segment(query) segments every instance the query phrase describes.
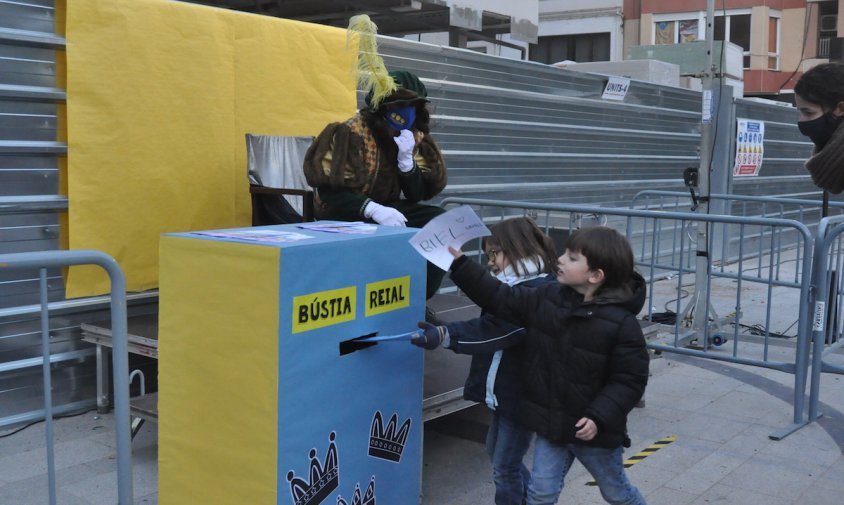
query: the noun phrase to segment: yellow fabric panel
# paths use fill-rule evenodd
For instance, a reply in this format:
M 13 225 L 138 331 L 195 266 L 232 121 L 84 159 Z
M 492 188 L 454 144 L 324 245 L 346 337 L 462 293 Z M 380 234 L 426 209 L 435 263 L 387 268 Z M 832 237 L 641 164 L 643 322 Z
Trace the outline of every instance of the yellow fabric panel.
M 66 31 L 65 26 L 66 0 L 55 0 L 54 3 L 54 13 L 53 13 L 55 21 L 55 33 L 60 36 L 65 36 Z
M 352 115 L 355 105 L 355 86 L 350 72 L 354 50 L 346 50 L 345 30 L 258 16 L 167 0 L 75 0 L 67 4 L 68 144 L 69 249 L 97 249 L 112 255 L 126 271 L 128 291 L 141 291 L 158 286 L 158 238 L 160 233 L 248 226 L 250 209 L 246 171 L 245 134 L 306 135 L 317 133 L 326 123 Z M 107 278 L 99 269 L 73 266 L 68 274 L 66 292 L 69 298 L 108 292 Z
M 354 114 L 356 106 L 355 83 L 352 59 L 358 49 L 355 41 L 346 49 L 346 31 L 331 27 L 263 16 L 241 15 L 235 17 L 235 108 L 237 112 L 235 146 L 236 169 L 233 174 L 235 187 L 244 189 L 235 193 L 237 200 L 238 222 L 245 226 L 251 222 L 251 204 L 245 172 L 246 162 L 245 134 L 305 136 L 317 135 L 328 123 L 343 120 Z
M 163 505 L 206 504 L 276 504 L 278 341 L 280 248 L 175 237 L 163 237 L 161 243 L 161 272 L 159 352 L 159 502 Z M 232 417 L 231 412 L 243 413 Z
M 163 1 L 112 0 L 108 1 L 76 0 L 68 4 L 67 25 L 68 32 L 69 244 L 71 249 L 97 249 L 114 256 L 125 271 L 129 291 L 156 288 L 158 239 L 161 233 L 197 229 L 233 226 L 233 199 L 230 173 L 233 162 L 231 140 L 234 117 L 232 82 L 233 64 L 232 27 L 219 10 Z M 67 290 L 68 297 L 107 292 L 106 277 L 84 268 L 70 268 Z

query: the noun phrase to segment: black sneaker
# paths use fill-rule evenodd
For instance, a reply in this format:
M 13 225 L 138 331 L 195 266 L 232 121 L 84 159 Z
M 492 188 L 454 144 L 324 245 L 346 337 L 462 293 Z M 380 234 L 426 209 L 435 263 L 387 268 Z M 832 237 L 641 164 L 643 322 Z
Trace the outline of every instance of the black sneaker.
M 445 324 L 437 315 L 435 311 L 431 307 L 426 305 L 425 317 L 425 321 L 429 323 L 434 325 L 441 326 Z

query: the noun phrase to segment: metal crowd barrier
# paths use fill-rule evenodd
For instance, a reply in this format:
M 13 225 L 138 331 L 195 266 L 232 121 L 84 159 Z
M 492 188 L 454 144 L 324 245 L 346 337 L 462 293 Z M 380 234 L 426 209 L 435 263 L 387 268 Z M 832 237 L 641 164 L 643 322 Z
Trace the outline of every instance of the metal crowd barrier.
M 654 321 L 657 286 L 662 296 L 674 296 L 674 314 L 672 334 L 649 341 L 650 349 L 776 370 L 794 375 L 794 387 L 792 424 L 770 435 L 774 439 L 781 439 L 806 424 L 805 401 L 809 361 L 809 329 L 808 320 L 811 291 L 811 269 L 813 238 L 808 226 L 793 219 L 618 208 L 461 198 L 444 199 L 441 206 L 471 205 L 485 223 L 492 224 L 508 217 L 529 215 L 553 238 L 561 229 L 572 230 L 588 222 L 611 226 L 626 234 L 632 245 L 637 267 L 648 281 L 648 303 L 643 313 L 647 319 Z M 682 293 L 695 284 L 683 283 L 695 271 L 696 233 L 690 233 L 698 226 L 708 226 L 710 242 L 715 242 L 713 230 L 729 228 L 738 247 L 734 259 L 706 272 L 705 301 L 710 314 L 701 335 L 694 333 L 681 308 Z M 797 269 L 796 280 L 780 279 L 782 270 L 774 260 L 783 261 L 781 246 L 784 233 L 795 239 L 791 253 Z M 795 322 L 786 330 L 779 332 L 773 330 L 773 315 L 781 319 L 786 315 Z M 787 288 L 799 303 L 776 303 Z M 474 250 L 472 245 L 464 246 L 464 252 L 476 255 L 481 262 L 482 249 L 479 242 Z M 745 311 L 756 312 L 755 324 L 747 324 Z M 724 312 L 733 311 L 721 323 L 714 307 Z M 789 338 L 783 334 L 793 327 L 796 335 Z M 743 247 L 749 242 L 755 243 L 752 252 Z M 751 304 L 748 299 L 751 293 L 760 298 Z M 748 258 L 760 257 L 748 267 Z
M 726 194 L 711 194 L 710 199 L 710 213 L 739 216 L 786 219 L 792 219 L 805 224 L 810 230 L 815 231 L 817 223 L 821 220 L 821 201 L 805 199 Z M 630 207 L 642 210 L 681 211 L 692 207 L 693 203 L 689 192 L 647 190 L 637 193 L 631 201 Z M 724 226 L 716 237 L 717 247 L 713 259 L 716 268 L 723 270 L 724 266 L 737 259 L 736 251 L 739 246 L 739 238 L 745 240 L 749 237 L 739 237 L 731 233 L 730 229 Z M 783 265 L 782 251 L 797 246 L 797 236 L 776 236 L 777 247 L 774 252 L 775 256 L 774 265 Z M 759 245 L 767 238 L 760 232 L 754 234 L 752 246 L 756 244 L 755 257 L 758 263 L 767 254 Z M 844 215 L 844 202 L 829 202 L 828 207 L 831 215 Z M 787 272 L 793 282 L 798 283 L 802 273 L 799 269 Z M 745 254 L 752 253 L 747 244 L 743 245 Z M 778 271 L 776 277 L 779 281 L 784 276 Z M 802 265 L 802 258 L 797 257 L 797 265 Z M 761 262 L 756 268 L 762 268 Z
M 779 197 L 768 197 L 747 195 L 725 194 L 710 194 L 710 200 L 714 207 L 720 201 L 730 204 L 729 208 L 725 208 L 722 214 L 747 216 L 789 218 L 804 222 L 810 217 L 817 217 L 820 213 L 821 202 L 816 200 Z M 636 194 L 631 201 L 630 207 L 646 210 L 676 210 L 682 207 L 691 207 L 691 197 L 689 192 L 666 191 L 660 190 L 645 190 Z M 844 214 L 844 202 L 832 202 L 828 204 L 830 210 L 834 210 L 836 214 Z
M 844 365 L 831 361 L 834 355 L 839 354 L 844 342 L 842 338 L 842 322 L 839 314 L 844 300 L 844 282 L 840 273 L 844 270 L 844 215 L 822 219 L 818 227 L 814 260 L 813 283 L 816 288 L 811 324 L 812 354 L 811 382 L 808 417 L 810 421 L 816 420 L 822 415 L 819 411 L 820 379 L 823 372 L 844 374 Z
M 131 505 L 133 501 L 131 464 L 131 446 L 129 402 L 126 295 L 124 274 L 115 260 L 106 254 L 96 251 L 44 251 L 0 255 L 0 270 L 39 269 L 40 285 L 40 311 L 44 405 L 49 495 L 51 505 L 56 505 L 56 478 L 53 431 L 53 410 L 51 390 L 51 368 L 49 311 L 47 277 L 47 268 L 62 268 L 73 265 L 95 265 L 104 269 L 109 276 L 111 284 L 111 314 L 114 345 L 113 350 L 115 405 L 114 412 L 116 427 L 118 505 Z

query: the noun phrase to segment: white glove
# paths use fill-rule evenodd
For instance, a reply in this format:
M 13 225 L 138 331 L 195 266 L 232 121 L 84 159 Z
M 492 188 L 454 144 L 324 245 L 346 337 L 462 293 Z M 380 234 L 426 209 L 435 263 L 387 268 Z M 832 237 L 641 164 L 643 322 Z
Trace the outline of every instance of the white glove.
M 406 226 L 407 218 L 399 211 L 391 207 L 383 206 L 371 200 L 364 208 L 364 216 L 369 219 L 371 219 L 380 224 L 387 226 L 404 227 Z
M 399 170 L 404 173 L 411 171 L 414 163 L 413 158 L 413 150 L 416 144 L 415 137 L 412 131 L 408 129 L 401 131 L 398 137 L 392 137 L 398 148 L 398 154 L 397 159 Z

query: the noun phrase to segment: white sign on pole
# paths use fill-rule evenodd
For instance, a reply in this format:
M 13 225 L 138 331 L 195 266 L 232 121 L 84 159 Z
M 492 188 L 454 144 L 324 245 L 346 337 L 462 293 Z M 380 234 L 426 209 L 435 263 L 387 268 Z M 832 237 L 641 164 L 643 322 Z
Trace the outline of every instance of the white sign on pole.
M 454 258 L 448 250 L 449 246 L 458 248 L 468 241 L 472 239 L 490 235 L 490 231 L 469 206 L 461 206 L 443 213 L 430 221 L 410 239 L 410 243 L 424 258 L 443 270 L 448 270 Z
M 702 94 L 702 123 L 710 123 L 712 119 L 712 90 L 704 90 Z
M 737 123 L 736 152 L 733 175 L 737 177 L 746 176 L 757 176 L 762 166 L 764 149 L 764 122 L 738 118 Z

